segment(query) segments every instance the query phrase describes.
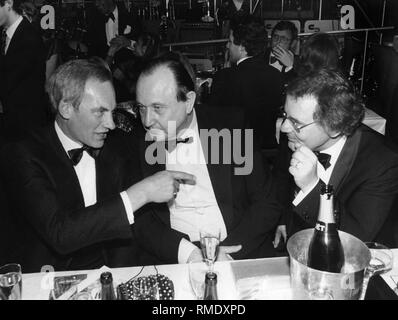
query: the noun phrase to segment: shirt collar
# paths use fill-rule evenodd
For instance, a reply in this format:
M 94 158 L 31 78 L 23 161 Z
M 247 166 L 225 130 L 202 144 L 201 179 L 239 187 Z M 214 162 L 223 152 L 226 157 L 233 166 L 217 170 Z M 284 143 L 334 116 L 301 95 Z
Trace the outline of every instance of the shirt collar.
M 319 152 L 324 153 L 326 153 L 330 155 L 331 155 L 330 162 L 332 164 L 334 164 L 337 160 L 338 157 L 342 150 L 347 139 L 347 137 L 346 136 L 342 136 L 337 142 L 328 148 Z
M 12 25 L 7 28 L 6 33 L 8 38 L 11 40 L 17 28 L 22 21 L 24 17 L 20 16 L 19 17 Z
M 197 119 L 195 110 L 194 107 L 192 111 L 193 113 L 192 118 L 190 123 L 188 127 L 182 130 L 177 134 L 177 138 L 180 139 L 184 139 L 188 137 L 192 137 L 193 133 L 197 131 L 198 129 Z
M 245 60 L 251 58 L 251 56 L 247 56 L 243 58 L 242 58 L 237 61 L 237 65 L 238 65 Z
M 70 150 L 80 148 L 82 147 L 82 145 L 71 139 L 65 134 L 59 126 L 56 120 L 54 123 L 54 124 L 57 135 L 65 151 L 67 152 Z

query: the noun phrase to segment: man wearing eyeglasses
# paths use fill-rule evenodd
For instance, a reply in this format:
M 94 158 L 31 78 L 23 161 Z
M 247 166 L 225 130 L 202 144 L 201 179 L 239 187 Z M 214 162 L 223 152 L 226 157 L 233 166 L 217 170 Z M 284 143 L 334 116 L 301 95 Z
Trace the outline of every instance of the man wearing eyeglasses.
M 287 81 L 290 77 L 290 73 L 293 69 L 294 61 L 294 55 L 293 50 L 297 43 L 297 39 L 298 31 L 296 27 L 292 22 L 283 20 L 277 23 L 273 29 L 271 35 L 271 45 L 270 49 L 266 51 L 265 58 L 269 65 L 273 67 L 283 74 Z
M 388 144 L 385 138 L 368 127 L 361 124 L 364 113 L 363 105 L 356 96 L 350 83 L 339 74 L 333 71 L 322 70 L 299 78 L 288 85 L 285 110 L 281 131 L 286 134 L 286 139 L 282 144 L 275 172 L 278 197 L 284 208 L 284 216 L 277 229 L 273 246 L 278 246 L 280 241 L 300 230 L 314 227 L 318 216 L 320 187 L 324 184 L 332 184 L 335 191 L 335 210 L 340 230 L 350 233 L 364 241 L 379 241 L 387 245 L 397 246 L 398 225 L 396 215 L 392 215 L 398 193 L 398 157 L 397 148 Z

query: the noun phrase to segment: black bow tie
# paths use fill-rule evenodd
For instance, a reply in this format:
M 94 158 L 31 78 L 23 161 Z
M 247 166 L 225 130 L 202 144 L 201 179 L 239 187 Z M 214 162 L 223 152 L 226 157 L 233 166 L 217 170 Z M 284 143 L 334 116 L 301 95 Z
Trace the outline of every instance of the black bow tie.
M 329 168 L 331 164 L 330 163 L 331 155 L 326 153 L 316 152 L 315 153 L 316 157 L 317 155 L 318 160 L 323 166 L 325 169 L 326 171 Z
M 82 157 L 84 151 L 87 151 L 88 154 L 95 159 L 99 155 L 100 149 L 96 149 L 88 146 L 83 146 L 83 147 L 75 149 L 72 149 L 68 151 L 68 154 L 73 165 L 76 166 L 80 161 Z
M 107 23 L 109 19 L 112 19 L 113 22 L 115 22 L 115 17 L 113 13 L 109 13 L 111 14 L 106 15 L 106 21 Z
M 165 147 L 170 153 L 170 149 L 173 150 L 176 146 L 177 144 L 182 143 L 192 143 L 193 141 L 193 137 L 187 137 L 187 138 L 172 140 L 166 140 L 165 143 Z

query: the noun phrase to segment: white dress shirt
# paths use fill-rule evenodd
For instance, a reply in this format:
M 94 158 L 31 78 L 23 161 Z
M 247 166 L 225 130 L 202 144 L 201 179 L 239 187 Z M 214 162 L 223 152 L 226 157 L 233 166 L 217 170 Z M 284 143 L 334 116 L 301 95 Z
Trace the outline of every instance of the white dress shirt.
M 250 58 L 253 56 L 247 56 L 243 58 L 242 58 L 237 61 L 237 65 L 238 65 L 245 60 Z
M 314 185 L 310 188 L 305 193 L 300 190 L 297 194 L 295 198 L 292 203 L 296 206 L 309 194 L 318 183 L 320 178 L 325 184 L 328 184 L 332 173 L 338 158 L 344 146 L 347 139 L 346 136 L 343 136 L 334 144 L 330 147 L 320 152 L 325 153 L 331 155 L 330 161 L 330 165 L 326 171 L 322 164 L 318 160 L 317 165 L 317 169 L 318 179 Z
M 188 235 L 191 242 L 200 240 L 199 230 L 211 228 L 213 230 L 216 228 L 221 231 L 221 241 L 226 238 L 227 232 L 225 224 L 214 193 L 201 144 L 195 111 L 194 109 L 192 121 L 188 128 L 179 134 L 178 138 L 194 137 L 192 143 L 178 143 L 173 151 L 166 153 L 166 169 L 186 172 L 196 176 L 196 185 L 180 184 L 180 189 L 175 199 L 171 200 L 168 204 L 170 212 L 170 220 L 172 228 Z M 178 259 L 179 263 L 186 263 L 191 253 L 197 247 L 185 239 L 182 239 L 179 246 Z
M 108 19 L 105 26 L 106 30 L 107 44 L 110 45 L 110 41 L 119 34 L 118 25 L 119 18 L 118 13 L 118 9 L 116 5 L 115 8 L 113 12 L 112 12 L 115 18 L 115 21 L 111 20 L 113 19 Z
M 20 23 L 22 22 L 23 18 L 24 17 L 20 16 L 19 17 L 11 26 L 7 28 L 6 33 L 5 54 L 7 52 L 9 45 L 14 34 Z
M 85 207 L 87 207 L 96 204 L 97 200 L 96 179 L 96 168 L 95 159 L 90 156 L 86 151 L 84 151 L 81 159 L 78 164 L 74 167 L 80 186 L 83 195 Z M 55 130 L 60 141 L 66 153 L 73 149 L 81 148 L 82 145 L 74 141 L 64 134 L 64 133 L 57 123 L 55 121 Z M 130 225 L 134 223 L 134 217 L 132 207 L 126 192 L 120 193 L 126 212 Z

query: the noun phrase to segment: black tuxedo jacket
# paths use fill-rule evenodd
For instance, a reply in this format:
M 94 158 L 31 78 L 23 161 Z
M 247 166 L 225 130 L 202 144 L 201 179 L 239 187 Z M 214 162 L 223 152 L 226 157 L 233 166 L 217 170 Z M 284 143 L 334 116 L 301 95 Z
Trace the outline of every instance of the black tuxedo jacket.
M 281 74 L 274 68 L 265 63 L 263 59 L 259 57 L 245 59 L 235 67 L 220 70 L 214 77 L 212 85 L 209 103 L 215 107 L 222 106 L 228 107 L 233 106 L 244 109 L 247 117 L 248 126 L 254 129 L 256 139 L 261 147 L 272 148 L 276 147 L 275 130 L 275 124 L 279 110 L 283 103 L 283 87 Z
M 296 56 L 295 55 L 294 60 L 293 68 L 291 69 L 287 72 L 280 72 L 280 74 L 281 74 L 284 87 L 286 87 L 288 83 L 292 80 L 297 76 L 297 72 L 296 71 L 297 67 L 296 65 L 298 60 L 298 56 Z M 270 64 L 270 60 L 271 48 L 269 48 L 265 51 L 264 58 L 266 63 L 269 64 Z M 279 72 L 277 69 L 271 66 L 273 68 Z
M 242 244 L 243 248 L 239 252 L 232 255 L 236 259 L 265 257 L 274 255 L 272 244 L 273 231 L 280 216 L 280 209 L 277 203 L 271 196 L 271 176 L 269 170 L 263 166 L 261 154 L 255 149 L 253 159 L 253 169 L 251 175 L 234 175 L 234 168 L 240 166 L 236 163 L 228 164 L 212 164 L 208 163 L 207 167 L 215 195 L 226 226 L 228 236 L 221 245 L 231 245 Z M 151 204 L 144 207 L 136 215 L 146 212 L 137 218 L 135 228 L 137 239 L 141 246 L 148 254 L 141 254 L 141 264 L 166 263 L 178 263 L 178 247 L 183 236 L 189 240 L 187 235 L 172 229 L 170 225 L 170 214 L 167 204 Z M 199 105 L 196 110 L 199 129 L 209 129 L 214 128 L 218 130 L 235 128 L 243 129 L 243 115 L 241 111 L 229 108 L 225 110 L 221 109 L 214 110 L 204 105 Z M 145 177 L 165 169 L 165 165 L 156 164 L 150 166 L 145 160 L 145 151 L 150 142 L 145 142 L 142 131 L 139 139 L 141 168 Z M 223 143 L 221 140 L 219 152 L 221 160 Z M 212 159 L 210 154 L 208 159 Z
M 86 37 L 86 41 L 88 45 L 89 53 L 90 56 L 98 56 L 102 58 L 106 57 L 109 46 L 107 45 L 106 30 L 106 25 L 107 21 L 105 16 L 95 8 L 93 8 L 88 16 L 88 28 Z M 117 4 L 118 12 L 118 27 L 119 35 L 122 35 L 128 25 L 131 27 L 131 32 L 125 35 L 127 37 L 131 40 L 134 40 L 140 34 L 142 30 L 142 26 L 137 16 L 133 13 L 129 13 L 125 7 L 125 6 L 121 4 Z
M 352 136 L 348 137 L 346 142 L 333 170 L 329 183 L 333 185 L 335 192 L 335 211 L 341 230 L 349 233 L 364 241 L 378 241 L 389 246 L 398 247 L 398 216 L 397 212 L 398 180 L 398 154 L 396 146 L 389 144 L 384 137 L 366 126 L 362 124 Z M 314 227 L 317 219 L 319 206 L 321 181 L 295 208 L 291 203 L 294 198 L 295 184 L 293 178 L 289 173 L 288 169 L 292 153 L 288 147 L 286 141 L 283 141 L 275 170 L 278 197 L 284 208 L 284 218 L 281 224 L 287 224 L 288 237 L 302 229 Z
M 4 147 L 1 157 L 1 170 L 15 223 L 19 225 L 20 233 L 10 235 L 10 244 L 23 268 L 24 272 L 39 272 L 43 265 L 51 265 L 57 270 L 97 268 L 103 265 L 118 266 L 132 264 L 133 257 L 121 257 L 117 249 L 128 247 L 132 240 L 132 234 L 123 203 L 119 193 L 134 182 L 133 174 L 134 160 L 129 158 L 129 145 L 123 142 L 123 135 L 119 132 L 113 132 L 108 138 L 96 162 L 97 203 L 85 208 L 83 196 L 78 179 L 71 162 L 56 134 L 54 124 L 37 131 L 29 139 Z M 122 261 L 113 259 L 127 259 Z
M 3 105 L 4 111 L 4 123 L 6 136 L 13 138 L 17 136 L 21 136 L 26 132 L 35 127 L 44 124 L 46 117 L 46 103 L 44 87 L 45 81 L 45 59 L 44 46 L 41 38 L 34 27 L 24 18 L 16 30 L 10 42 L 6 55 L 0 55 L 0 99 Z

